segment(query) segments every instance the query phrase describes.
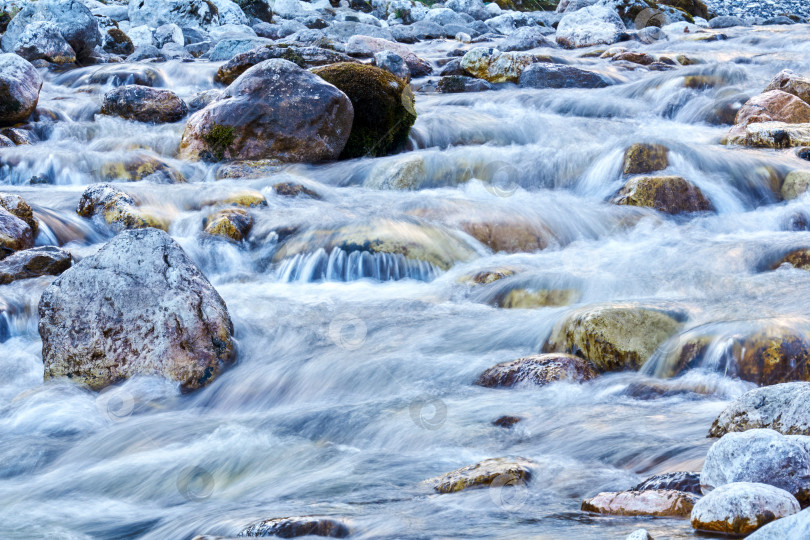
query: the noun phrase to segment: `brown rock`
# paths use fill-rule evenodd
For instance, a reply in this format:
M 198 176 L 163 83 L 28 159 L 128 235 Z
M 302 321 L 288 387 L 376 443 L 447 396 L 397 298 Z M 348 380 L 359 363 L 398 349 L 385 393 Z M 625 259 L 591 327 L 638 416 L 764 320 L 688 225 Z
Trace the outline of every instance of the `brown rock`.
M 104 101 L 100 111 L 104 115 L 115 116 L 130 120 L 151 123 L 170 123 L 180 121 L 188 112 L 188 108 L 184 101 L 173 92 L 163 89 L 157 89 L 146 86 L 132 85 L 115 87 L 104 95 Z
M 806 103 L 810 104 L 810 78 L 800 76 L 789 70 L 782 70 L 772 80 L 763 92 L 768 92 L 774 90 L 779 90 L 794 95 Z
M 289 197 L 306 196 L 315 199 L 321 199 L 320 195 L 316 192 L 300 184 L 291 182 L 285 182 L 283 183 L 278 183 L 273 185 L 273 190 L 279 195 Z
M 342 538 L 349 536 L 350 530 L 343 522 L 330 518 L 311 516 L 301 517 L 272 518 L 253 524 L 239 533 L 238 537 L 270 537 L 291 538 L 303 536 L 316 536 Z
M 0 259 L 3 259 L 12 253 L 17 251 L 31 248 L 34 244 L 34 237 L 31 229 L 26 222 L 9 212 L 4 208 L 0 206 Z
M 221 97 L 190 117 L 181 141 L 179 155 L 181 159 L 217 161 L 226 160 L 252 160 L 275 159 L 286 162 L 311 162 L 338 158 L 348 139 L 354 117 L 354 110 L 348 97 L 334 86 L 315 75 L 285 60 L 263 61 L 247 70 L 223 92 Z
M 648 207 L 669 214 L 676 214 L 686 212 L 714 211 L 714 207 L 709 200 L 705 197 L 700 189 L 681 177 L 673 176 L 663 176 L 659 177 L 647 176 L 633 177 L 626 183 L 613 200 L 614 204 L 631 206 Z
M 655 62 L 655 58 L 648 54 L 635 51 L 625 51 L 612 57 L 612 61 L 625 61 L 642 65 L 649 65 Z
M 220 211 L 207 218 L 204 224 L 204 232 L 209 235 L 225 237 L 236 242 L 240 242 L 247 238 L 253 225 L 253 219 L 247 211 L 241 208 L 229 208 Z
M 579 300 L 581 293 L 575 289 L 549 289 L 529 290 L 520 288 L 511 290 L 495 298 L 495 305 L 507 309 L 530 309 L 542 307 L 556 307 L 569 305 Z
M 581 506 L 581 510 L 594 513 L 630 516 L 648 516 L 689 517 L 697 498 L 694 494 L 671 490 L 646 490 L 644 491 L 604 492 L 592 498 L 584 500 Z
M 475 384 L 491 388 L 512 387 L 524 382 L 539 385 L 545 385 L 557 381 L 583 382 L 595 378 L 599 374 L 589 362 L 572 355 L 555 353 L 557 354 L 542 354 L 529 356 L 513 361 L 502 363 L 490 368 L 480 375 Z
M 32 209 L 22 197 L 14 194 L 0 193 L 0 207 L 4 208 L 9 212 L 27 223 L 31 229 L 33 237 L 36 238 L 39 228 L 39 224 L 33 213 Z
M 629 147 L 625 152 L 624 159 L 623 172 L 625 175 L 638 174 L 645 174 L 661 170 L 666 169 L 668 165 L 668 150 L 664 145 L 638 143 Z
M 810 122 L 810 105 L 795 96 L 780 90 L 772 90 L 749 99 L 737 113 L 735 124 L 739 126 L 746 126 L 750 124 L 774 121 L 789 123 L 793 124 Z
M 470 466 L 464 467 L 435 478 L 425 481 L 431 484 L 434 490 L 439 493 L 452 493 L 471 488 L 484 487 L 492 485 L 505 486 L 530 481 L 532 474 L 532 462 L 523 458 L 491 458 Z
M 810 270 L 810 249 L 798 249 L 789 253 L 776 262 L 771 265 L 772 270 L 777 268 L 786 263 L 791 265 L 795 268 L 806 270 Z

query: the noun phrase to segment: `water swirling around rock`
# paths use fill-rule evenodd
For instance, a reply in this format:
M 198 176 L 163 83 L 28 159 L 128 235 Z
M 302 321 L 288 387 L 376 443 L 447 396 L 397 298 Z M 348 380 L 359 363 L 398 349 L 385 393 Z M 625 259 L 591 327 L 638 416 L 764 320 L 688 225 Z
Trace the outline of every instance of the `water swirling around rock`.
M 581 500 L 597 492 L 629 489 L 655 473 L 699 470 L 711 443 L 704 435 L 719 411 L 758 382 L 726 368 L 745 359 L 745 337 L 772 330 L 804 336 L 808 331 L 810 282 L 804 269 L 768 267 L 794 249 L 810 247 L 810 198 L 780 201 L 778 179 L 793 169 L 809 169 L 793 150 L 746 149 L 719 145 L 729 126 L 716 118 L 761 91 L 782 67 L 810 75 L 810 25 L 727 28 L 719 41 L 661 40 L 644 47 L 649 54 L 692 57 L 700 63 L 670 71 L 631 70 L 575 50 L 553 49 L 562 60 L 598 72 L 614 84 L 596 89 L 535 89 L 512 86 L 482 93 L 446 94 L 416 91 L 416 119 L 406 151 L 392 156 L 310 164 L 273 164 L 257 178 L 228 178 L 226 164 L 177 160 L 184 123 L 148 125 L 97 115 L 105 92 L 145 76 L 143 65 L 119 78 L 97 77 L 98 65 L 61 73 L 40 69 L 44 82 L 38 107 L 56 112 L 59 122 L 42 114 L 34 124 L 41 143 L 0 149 L 0 188 L 28 200 L 41 223 L 37 245 L 60 244 L 80 259 L 94 254 L 113 232 L 76 214 L 76 202 L 89 185 L 110 179 L 103 171 L 143 171 L 138 164 L 158 163 L 137 181 L 114 183 L 132 197 L 140 209 L 171 221 L 168 230 L 228 304 L 239 360 L 205 388 L 187 395 L 160 378 L 136 377 L 99 395 L 62 380 L 44 383 L 37 305 L 52 276 L 0 285 L 0 538 L 189 538 L 202 533 L 234 535 L 250 523 L 281 516 L 331 515 L 346 518 L 356 538 L 498 537 L 622 538 L 637 525 L 630 519 L 601 519 L 579 512 Z M 555 325 L 576 309 L 599 304 L 647 305 L 678 314 L 678 326 L 638 372 L 605 373 L 581 385 L 561 380 L 545 386 L 492 389 L 472 384 L 491 366 L 539 353 Z M 710 200 L 715 212 L 669 217 L 648 208 L 610 204 L 627 179 L 622 173 L 624 150 L 638 142 L 663 144 L 670 150 L 665 175 L 686 178 Z M 532 480 L 519 499 L 506 501 L 485 490 L 438 496 L 420 482 L 492 457 L 522 456 L 533 462 Z M 258 190 L 268 205 L 252 208 L 251 236 L 240 244 L 202 235 L 202 224 L 234 191 Z M 149 80 L 188 101 L 200 91 L 211 90 L 219 62 L 149 63 Z M 688 521 L 662 518 L 643 524 L 654 537 L 692 538 Z M 563 298 L 531 309 L 498 307 L 512 290 L 527 291 L 535 302 Z M 450 46 L 445 40 L 412 46 L 423 59 L 442 59 Z M 506 414 L 521 417 L 509 430 L 491 423 Z M 483 273 L 501 273 L 496 283 L 470 285 Z M 697 341 L 702 353 L 683 359 L 684 343 Z M 303 185 L 292 198 L 278 184 Z M 572 295 L 535 294 L 572 290 Z

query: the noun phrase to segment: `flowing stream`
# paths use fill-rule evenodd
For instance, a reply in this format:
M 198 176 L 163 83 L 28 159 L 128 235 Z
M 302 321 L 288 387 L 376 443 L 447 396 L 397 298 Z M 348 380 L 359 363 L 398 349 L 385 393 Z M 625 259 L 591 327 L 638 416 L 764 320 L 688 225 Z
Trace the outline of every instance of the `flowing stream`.
M 609 373 L 585 384 L 556 383 L 540 388 L 489 389 L 472 385 L 482 370 L 539 351 L 551 328 L 571 307 L 504 309 L 491 306 L 493 295 L 507 286 L 578 289 L 577 306 L 604 303 L 649 302 L 674 306 L 687 315 L 681 335 L 709 326 L 730 336 L 761 320 L 810 328 L 810 279 L 799 269 L 762 270 L 777 253 L 810 245 L 810 198 L 779 203 L 772 189 L 773 177 L 810 166 L 792 151 L 752 150 L 719 145 L 729 126 L 708 123 L 715 110 L 760 92 L 781 68 L 810 75 L 810 25 L 724 29 L 728 39 L 716 41 L 663 40 L 645 47 L 645 52 L 689 56 L 701 62 L 669 71 L 630 70 L 574 51 L 553 50 L 554 56 L 600 72 L 622 84 L 595 90 L 528 90 L 515 87 L 465 95 L 416 92 L 417 120 L 411 134 L 411 151 L 385 158 L 280 167 L 263 178 L 216 180 L 216 165 L 181 162 L 174 158 L 185 123 L 151 126 L 95 115 L 108 85 L 89 83 L 99 65 L 63 73 L 46 72 L 40 107 L 57 112 L 58 122 L 41 115 L 36 129 L 43 143 L 0 150 L 1 191 L 18 193 L 33 206 L 43 225 L 37 244 L 62 244 L 78 257 L 94 253 L 111 235 L 75 214 L 78 198 L 104 163 L 140 153 L 163 158 L 184 174 L 187 184 L 137 182 L 120 185 L 145 205 L 173 219 L 170 231 L 224 297 L 234 322 L 240 360 L 205 389 L 186 395 L 161 380 L 140 377 L 98 395 L 67 382 L 44 382 L 36 303 L 52 277 L 13 282 L 0 290 L 0 538 L 189 539 L 198 534 L 233 535 L 255 520 L 294 515 L 325 515 L 346 518 L 356 538 L 622 538 L 642 525 L 656 538 L 693 538 L 688 520 L 599 517 L 580 512 L 580 501 L 601 491 L 626 490 L 654 473 L 700 469 L 711 440 L 705 437 L 713 419 L 731 399 L 754 386 L 725 375 L 711 361 L 675 379 L 657 380 L 665 354 L 661 351 L 638 373 Z M 688 178 L 710 198 L 718 213 L 689 218 L 665 218 L 655 212 L 606 202 L 622 186 L 621 166 L 624 149 L 634 142 L 659 142 L 671 148 L 668 173 Z M 425 235 L 440 252 L 447 234 L 467 246 L 464 259 L 447 266 L 397 256 L 318 249 L 317 231 L 340 223 L 363 223 L 376 230 Z M 421 481 L 489 457 L 522 456 L 537 463 L 531 483 L 516 491 L 482 489 L 437 496 Z M 251 210 L 256 222 L 250 241 L 241 246 L 202 236 L 203 202 L 247 188 L 261 190 L 269 206 Z M 533 253 L 494 253 L 462 231 L 460 221 L 513 219 L 548 232 L 548 246 Z M 216 63 L 150 64 L 184 100 L 212 87 Z M 418 191 L 375 190 L 374 174 L 404 159 L 420 159 L 426 176 Z M 521 271 L 491 287 L 472 287 L 462 278 L 475 272 L 506 267 Z M 302 183 L 322 199 L 281 197 L 271 187 L 280 182 Z M 444 57 L 456 42 L 416 45 L 415 52 L 433 60 Z M 311 232 L 312 243 L 284 249 L 284 227 Z M 684 76 L 710 76 L 716 83 L 706 88 L 685 88 Z M 504 414 L 525 419 L 508 430 L 491 423 Z M 658 394 L 636 391 L 645 384 L 669 390 Z M 28 183 L 36 175 L 49 184 Z

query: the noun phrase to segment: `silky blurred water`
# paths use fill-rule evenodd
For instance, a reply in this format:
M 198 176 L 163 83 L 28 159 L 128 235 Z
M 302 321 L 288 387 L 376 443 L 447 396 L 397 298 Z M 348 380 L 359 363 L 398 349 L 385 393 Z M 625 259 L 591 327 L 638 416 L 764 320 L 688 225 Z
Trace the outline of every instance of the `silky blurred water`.
M 687 520 L 592 516 L 579 511 L 581 500 L 600 491 L 628 489 L 650 475 L 668 471 L 699 471 L 711 441 L 705 437 L 713 418 L 731 399 L 753 386 L 703 367 L 671 380 L 654 379 L 662 356 L 680 337 L 675 335 L 640 373 L 607 374 L 583 385 L 556 383 L 543 388 L 485 389 L 472 384 L 484 368 L 539 351 L 554 324 L 572 308 L 598 303 L 639 302 L 666 306 L 685 315 L 682 336 L 710 325 L 729 335 L 763 319 L 806 329 L 810 318 L 808 274 L 792 269 L 762 270 L 790 249 L 810 246 L 810 232 L 794 229 L 810 212 L 809 198 L 779 203 L 772 189 L 773 177 L 794 169 L 810 169 L 793 151 L 749 150 L 718 145 L 728 127 L 705 122 L 718 102 L 756 94 L 783 67 L 810 75 L 810 29 L 804 26 L 723 30 L 729 38 L 709 43 L 674 38 L 645 47 L 654 54 L 686 54 L 700 63 L 666 72 L 632 71 L 572 52 L 552 51 L 567 61 L 602 71 L 623 84 L 597 90 L 529 90 L 514 88 L 463 95 L 416 94 L 418 117 L 407 154 L 320 165 L 290 165 L 264 178 L 216 181 L 216 167 L 174 160 L 184 124 L 149 126 L 96 116 L 106 85 L 87 84 L 95 66 L 62 76 L 46 73 L 41 106 L 64 116 L 59 122 L 40 121 L 36 127 L 45 141 L 34 146 L 0 150 L 2 191 L 17 192 L 33 205 L 43 225 L 38 243 L 63 245 L 79 257 L 94 253 L 111 235 L 75 214 L 77 200 L 102 165 L 139 152 L 161 157 L 184 174 L 188 184 L 130 183 L 119 187 L 174 217 L 170 232 L 224 297 L 234 322 L 240 361 L 206 388 L 186 396 L 162 380 L 139 378 L 96 395 L 67 382 L 44 381 L 36 306 L 51 277 L 0 286 L 0 538 L 119 539 L 187 539 L 201 533 L 233 535 L 255 520 L 293 515 L 328 515 L 346 519 L 356 538 L 622 538 L 642 525 L 656 538 L 694 537 Z M 668 174 L 685 176 L 710 198 L 718 214 L 674 218 L 606 202 L 622 186 L 621 165 L 624 148 L 635 142 L 660 142 L 671 148 Z M 279 259 L 284 240 L 278 230 L 316 231 L 355 223 L 396 231 L 428 230 L 439 250 L 449 245 L 466 255 L 448 269 L 396 255 L 328 251 L 315 243 Z M 437 496 L 421 481 L 489 457 L 522 456 L 537 463 L 528 489 L 511 492 L 483 489 Z M 205 202 L 245 188 L 261 190 L 269 206 L 250 210 L 256 222 L 250 242 L 239 246 L 202 236 Z M 549 232 L 548 247 L 534 253 L 493 253 L 464 231 L 463 223 L 477 220 L 519 222 Z M 499 292 L 515 288 L 574 288 L 581 292 L 575 306 L 504 310 L 490 305 Z M 210 87 L 216 65 L 201 63 L 154 64 L 170 87 L 186 99 Z M 374 176 L 404 159 L 422 159 L 426 177 L 414 192 L 375 189 Z M 464 276 L 503 267 L 518 269 L 517 274 L 485 287 L 469 286 Z M 278 182 L 302 182 L 323 199 L 281 197 L 271 187 Z M 723 82 L 700 91 L 683 87 L 688 75 L 713 75 Z M 631 389 L 658 383 L 672 391 L 652 399 Z M 491 424 L 505 414 L 525 419 L 509 430 Z M 50 185 L 27 185 L 34 174 L 48 178 Z

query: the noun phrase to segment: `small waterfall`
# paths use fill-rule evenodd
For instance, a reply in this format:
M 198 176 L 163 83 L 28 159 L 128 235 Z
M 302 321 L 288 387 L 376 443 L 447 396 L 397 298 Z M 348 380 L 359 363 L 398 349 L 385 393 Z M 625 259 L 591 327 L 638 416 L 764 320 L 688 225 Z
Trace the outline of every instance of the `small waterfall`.
M 333 248 L 329 254 L 322 247 L 312 253 L 298 254 L 282 262 L 274 274 L 280 281 L 291 282 L 340 281 L 345 282 L 369 278 L 380 281 L 393 281 L 405 279 L 412 279 L 420 281 L 432 281 L 440 271 L 429 262 L 409 259 L 400 254 L 376 253 L 365 251 L 354 251 L 348 252 L 339 248 Z

